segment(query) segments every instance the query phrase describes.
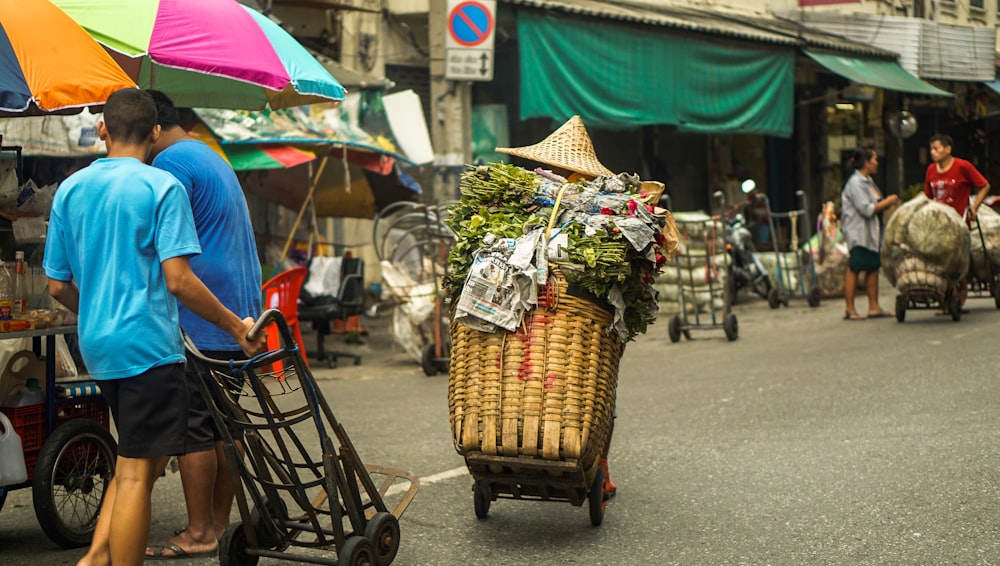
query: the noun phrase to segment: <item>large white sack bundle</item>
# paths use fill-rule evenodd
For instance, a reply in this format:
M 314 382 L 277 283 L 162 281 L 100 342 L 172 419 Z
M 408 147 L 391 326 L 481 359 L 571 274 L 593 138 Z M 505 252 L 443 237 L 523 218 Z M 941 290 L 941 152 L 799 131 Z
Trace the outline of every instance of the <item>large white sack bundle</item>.
M 886 227 L 881 253 L 882 270 L 892 285 L 897 286 L 897 278 L 902 271 L 900 261 L 907 256 L 916 256 L 946 279 L 953 282 L 962 278 L 968 272 L 970 251 L 970 234 L 965 222 L 951 206 L 932 201 L 921 194 L 904 204 L 893 214 Z
M 987 206 L 981 206 L 977 212 L 977 220 L 982 231 L 982 240 L 980 237 L 974 221 L 972 230 L 970 246 L 971 252 L 971 263 L 970 270 L 980 281 L 988 281 L 990 277 L 1000 275 L 1000 213 Z M 983 251 L 983 241 L 986 246 L 986 255 Z M 989 267 L 986 262 L 988 256 L 990 262 Z
M 709 248 L 714 248 L 711 253 L 717 253 L 725 250 L 725 227 L 724 223 L 700 211 L 693 212 L 677 212 L 673 216 L 680 238 L 678 250 L 682 254 L 704 256 Z

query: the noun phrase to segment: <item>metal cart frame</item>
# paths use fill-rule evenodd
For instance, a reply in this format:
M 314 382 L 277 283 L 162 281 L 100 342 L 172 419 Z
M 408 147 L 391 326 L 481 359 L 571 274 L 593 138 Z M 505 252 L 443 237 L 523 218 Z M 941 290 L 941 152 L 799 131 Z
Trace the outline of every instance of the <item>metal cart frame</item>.
M 265 310 L 250 334 L 255 335 L 272 322 L 276 323 L 283 347 L 243 361 L 207 359 L 186 336 L 186 347 L 203 379 L 199 380 L 201 393 L 213 408 L 213 417 L 222 435 L 230 472 L 237 487 L 235 496 L 242 521 L 231 524 L 220 541 L 219 556 L 222 566 L 254 566 L 261 556 L 307 563 L 343 566 L 368 565 L 386 566 L 394 560 L 399 544 L 399 518 L 419 488 L 419 479 L 406 471 L 364 465 L 341 423 L 337 420 L 308 369 L 279 310 Z M 410 483 L 400 502 L 391 513 L 383 498 L 397 480 Z M 336 550 L 336 559 L 314 554 L 291 553 L 289 549 L 298 551 L 311 549 Z M 310 457 L 307 442 L 317 442 L 323 454 L 319 460 Z M 372 473 L 387 477 L 376 487 Z M 246 454 L 238 452 L 236 441 L 241 441 Z
M 681 335 L 691 341 L 691 330 L 712 330 L 723 329 L 728 340 L 733 341 L 738 338 L 738 318 L 731 311 L 732 298 L 730 294 L 731 285 L 722 282 L 719 273 L 724 273 L 728 278 L 731 268 L 731 257 L 723 245 L 720 250 L 716 244 L 721 237 L 724 241 L 725 228 L 720 217 L 714 216 L 709 220 L 686 221 L 674 219 L 678 229 L 684 241 L 691 241 L 687 236 L 690 226 L 701 225 L 702 237 L 705 253 L 704 257 L 690 254 L 687 250 L 676 257 L 679 313 L 671 316 L 668 325 L 668 335 L 672 343 L 679 342 Z M 707 284 L 709 313 L 702 315 L 695 298 L 698 289 L 693 283 L 693 274 L 696 269 L 704 269 Z M 689 292 L 692 296 L 691 301 L 693 307 L 693 322 L 689 319 L 687 306 L 688 300 L 686 296 Z M 721 297 L 724 305 L 721 309 L 716 308 L 714 301 Z M 719 265 L 714 261 L 721 254 L 723 258 L 723 264 Z M 690 275 L 686 278 L 685 271 Z
M 798 294 L 805 299 L 810 307 L 818 307 L 822 299 L 811 248 L 811 223 L 805 220 L 809 218 L 807 198 L 804 191 L 798 190 L 796 194 L 801 208 L 784 212 L 775 212 L 771 207 L 770 201 L 766 195 L 760 196 L 765 202 L 767 208 L 770 237 L 774 248 L 777 274 L 775 285 L 768 294 L 768 304 L 773 310 L 784 304 L 787 308 L 791 296 Z M 791 280 L 791 270 L 788 264 L 787 253 L 796 253 L 797 264 L 795 268 L 798 276 L 794 286 Z M 789 227 L 788 242 L 781 242 L 777 228 L 780 223 Z M 798 248 L 799 237 L 805 242 L 805 250 Z
M 990 258 L 981 225 L 977 218 L 975 222 L 977 233 L 982 246 L 984 258 L 984 263 L 986 271 L 986 279 L 977 278 L 970 268 L 968 284 L 969 294 L 969 298 L 993 298 L 996 309 L 1000 309 L 1000 272 L 990 259 Z

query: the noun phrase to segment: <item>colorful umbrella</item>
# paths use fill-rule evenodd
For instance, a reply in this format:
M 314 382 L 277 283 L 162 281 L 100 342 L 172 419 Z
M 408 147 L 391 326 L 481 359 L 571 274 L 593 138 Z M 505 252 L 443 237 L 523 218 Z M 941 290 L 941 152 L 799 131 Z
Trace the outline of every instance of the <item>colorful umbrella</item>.
M 103 104 L 111 93 L 122 88 L 136 86 L 105 50 L 68 16 L 46 0 L 0 0 L 0 112 L 4 115 L 37 114 Z
M 277 24 L 261 14 L 232 0 L 52 0 L 114 54 L 117 61 L 142 87 L 164 91 L 179 106 L 254 109 L 263 109 L 268 102 L 273 109 L 343 99 L 345 90 L 313 56 Z

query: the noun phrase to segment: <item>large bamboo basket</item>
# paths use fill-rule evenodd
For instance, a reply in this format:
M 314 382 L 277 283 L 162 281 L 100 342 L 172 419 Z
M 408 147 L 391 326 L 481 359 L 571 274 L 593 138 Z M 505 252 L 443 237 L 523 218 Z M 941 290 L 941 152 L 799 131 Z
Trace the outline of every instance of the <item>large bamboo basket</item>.
M 459 453 L 479 452 L 491 456 L 524 456 L 553 461 L 576 460 L 587 470 L 591 469 L 603 451 L 611 433 L 619 362 L 625 346 L 615 333 L 609 331 L 613 319 L 610 310 L 572 288 L 556 269 L 539 300 L 539 305 L 525 316 L 522 327 L 516 332 L 483 333 L 453 321 L 451 327 L 449 405 L 454 444 Z

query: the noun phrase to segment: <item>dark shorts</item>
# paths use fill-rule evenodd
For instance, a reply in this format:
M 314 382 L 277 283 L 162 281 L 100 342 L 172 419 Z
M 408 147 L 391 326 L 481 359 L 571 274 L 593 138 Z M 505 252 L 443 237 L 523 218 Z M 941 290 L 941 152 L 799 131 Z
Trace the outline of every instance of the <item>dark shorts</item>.
M 176 363 L 153 368 L 139 375 L 127 378 L 100 381 L 101 392 L 108 403 L 118 431 L 118 455 L 130 458 L 151 458 L 183 454 L 185 449 L 188 405 L 189 394 L 184 377 L 184 365 Z
M 222 441 L 222 436 L 214 421 L 213 413 L 214 409 L 208 403 L 203 394 L 198 381 L 206 379 L 199 374 L 194 362 L 189 355 L 185 373 L 190 394 L 186 453 L 200 452 L 213 449 L 216 441 Z M 242 359 L 246 357 L 242 351 L 201 351 L 206 357 L 223 360 Z M 218 389 L 213 383 L 205 383 L 214 404 L 220 405 L 221 401 L 218 397 Z
M 855 246 L 850 249 L 849 258 L 849 268 L 855 272 L 876 272 L 880 267 L 880 254 L 876 252 L 860 246 Z

